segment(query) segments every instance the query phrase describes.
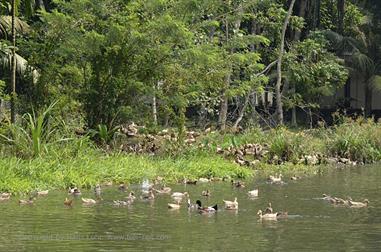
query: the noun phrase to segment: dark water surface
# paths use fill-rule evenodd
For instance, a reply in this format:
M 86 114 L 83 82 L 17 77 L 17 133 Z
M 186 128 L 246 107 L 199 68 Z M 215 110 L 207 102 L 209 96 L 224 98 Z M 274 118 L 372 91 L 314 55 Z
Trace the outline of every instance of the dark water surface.
M 169 195 L 160 195 L 151 203 L 138 200 L 130 207 L 112 207 L 112 199 L 122 199 L 127 195 L 112 187 L 103 188 L 103 203 L 90 207 L 83 206 L 79 197 L 72 208 L 64 207 L 63 200 L 67 196 L 66 192 L 50 192 L 47 197 L 40 197 L 33 206 L 19 206 L 15 197 L 10 202 L 0 202 L 0 251 L 141 251 L 145 250 L 156 251 L 208 251 L 212 250 L 237 251 L 381 251 L 381 168 L 380 165 L 331 171 L 325 175 L 306 178 L 295 182 L 290 181 L 284 186 L 266 184 L 264 180 L 247 181 L 247 187 L 242 189 L 232 188 L 229 183 L 221 182 L 201 184 L 196 186 L 177 185 L 172 187 L 173 191 L 189 191 L 192 201 L 200 197 L 205 204 L 222 203 L 223 199 L 232 200 L 237 196 L 239 203 L 239 211 L 220 210 L 217 214 L 208 216 L 188 211 L 184 203 L 182 210 L 169 211 L 166 204 L 171 201 Z M 343 197 L 350 196 L 355 200 L 369 199 L 370 207 L 361 209 L 353 209 L 345 207 L 336 207 L 316 198 L 321 197 L 322 193 Z M 256 214 L 259 209 L 264 209 L 270 200 L 275 211 L 288 211 L 290 215 L 289 219 L 274 221 L 260 221 Z M 260 191 L 259 199 L 248 199 L 246 192 L 258 187 Z M 199 196 L 204 189 L 208 189 L 213 193 L 209 199 Z M 93 191 L 83 192 L 84 197 L 94 198 Z

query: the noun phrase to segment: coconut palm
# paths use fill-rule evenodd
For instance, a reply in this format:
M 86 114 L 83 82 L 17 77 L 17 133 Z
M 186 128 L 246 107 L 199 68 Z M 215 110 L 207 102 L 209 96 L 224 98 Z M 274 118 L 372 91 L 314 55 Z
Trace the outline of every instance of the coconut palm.
M 381 90 L 381 63 L 378 56 L 381 55 L 381 48 L 376 42 L 377 40 L 372 31 L 372 24 L 364 24 L 363 29 L 367 32 L 366 37 L 363 30 L 359 37 L 359 39 L 343 36 L 332 31 L 326 31 L 324 32 L 326 36 L 331 42 L 337 54 L 344 59 L 346 66 L 351 73 L 351 75 L 356 75 L 361 77 L 364 82 L 364 95 L 365 115 L 370 117 L 372 110 L 372 91 Z

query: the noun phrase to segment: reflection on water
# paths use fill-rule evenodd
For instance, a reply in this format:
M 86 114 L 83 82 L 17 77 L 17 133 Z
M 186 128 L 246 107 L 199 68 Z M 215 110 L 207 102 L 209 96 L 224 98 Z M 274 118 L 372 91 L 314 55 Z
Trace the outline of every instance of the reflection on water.
M 64 207 L 63 202 L 67 192 L 52 192 L 46 197 L 38 198 L 34 206 L 19 206 L 15 198 L 7 202 L 0 202 L 0 251 L 40 251 L 44 249 L 51 251 L 101 251 L 165 249 L 180 250 L 221 250 L 290 251 L 297 250 L 314 251 L 318 250 L 329 251 L 378 251 L 381 247 L 381 216 L 380 187 L 381 167 L 373 166 L 333 171 L 328 174 L 289 182 L 283 186 L 266 184 L 264 180 L 251 181 L 245 189 L 232 188 L 229 183 L 219 182 L 192 186 L 177 185 L 173 187 L 173 191 L 188 191 L 193 201 L 200 198 L 206 206 L 218 203 L 221 209 L 223 205 L 222 200 L 233 200 L 237 196 L 239 204 L 239 211 L 220 210 L 217 214 L 201 215 L 194 211 L 188 211 L 184 202 L 180 210 L 169 210 L 166 203 L 171 202 L 170 195 L 158 195 L 154 202 L 137 200 L 133 205 L 126 207 L 112 207 L 112 200 L 121 199 L 128 195 L 114 188 L 103 188 L 102 202 L 94 206 L 86 207 L 81 204 L 80 198 L 76 199 L 72 208 Z M 371 204 L 368 208 L 358 209 L 343 207 L 335 207 L 320 199 L 322 193 L 343 197 L 349 196 L 356 200 L 369 199 Z M 256 214 L 259 209 L 265 209 L 270 200 L 275 211 L 288 211 L 289 219 L 273 221 L 259 220 Z M 260 188 L 260 198 L 248 198 L 247 191 L 255 188 Z M 208 189 L 213 193 L 211 197 L 201 197 L 201 192 Z M 83 192 L 83 197 L 94 197 L 93 191 Z

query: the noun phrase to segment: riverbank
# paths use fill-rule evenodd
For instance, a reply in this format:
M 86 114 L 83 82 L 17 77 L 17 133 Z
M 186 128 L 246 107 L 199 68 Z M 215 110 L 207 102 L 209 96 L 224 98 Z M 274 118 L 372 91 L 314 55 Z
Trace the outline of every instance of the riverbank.
M 234 179 L 248 179 L 259 174 L 268 174 L 281 173 L 290 175 L 303 174 L 309 175 L 318 173 L 328 166 L 358 165 L 375 162 L 381 160 L 381 129 L 380 124 L 363 120 L 349 120 L 330 128 L 320 128 L 309 130 L 291 130 L 284 128 L 273 129 L 265 131 L 258 128 L 251 129 L 239 134 L 235 133 L 203 132 L 195 133 L 182 144 L 168 140 L 160 141 L 155 136 L 142 134 L 138 137 L 129 138 L 130 142 L 120 145 L 120 139 L 112 144 L 96 148 L 87 137 L 50 145 L 46 149 L 39 157 L 29 158 L 20 158 L 5 149 L 4 144 L 0 164 L 0 191 L 7 191 L 15 193 L 49 189 L 64 189 L 70 186 L 91 187 L 98 183 L 113 182 L 137 183 L 145 178 L 152 179 L 158 176 L 163 177 L 167 183 L 175 183 L 184 179 L 210 178 L 215 177 L 221 178 L 226 177 Z M 140 139 L 154 139 L 154 151 L 144 151 L 143 146 L 148 142 Z M 141 146 L 141 150 L 130 146 Z M 123 147 L 128 145 L 129 149 L 124 151 Z

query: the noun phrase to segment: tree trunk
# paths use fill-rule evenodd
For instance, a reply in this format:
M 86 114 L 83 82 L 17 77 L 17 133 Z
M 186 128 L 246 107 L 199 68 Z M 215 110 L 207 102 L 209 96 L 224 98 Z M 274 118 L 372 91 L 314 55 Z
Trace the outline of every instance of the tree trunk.
M 157 123 L 157 110 L 156 95 L 156 91 L 153 95 L 152 100 L 152 110 L 153 118 L 153 122 L 156 127 Z
M 367 81 L 365 84 L 365 115 L 366 117 L 370 117 L 372 114 L 372 88 L 371 88 L 369 83 Z
M 230 82 L 231 78 L 230 73 L 228 73 L 225 78 L 225 80 L 224 87 L 222 91 L 222 95 L 220 103 L 219 118 L 219 129 L 223 131 L 224 130 L 226 129 L 226 124 L 228 108 L 228 98 L 226 92 L 230 85 Z M 229 24 L 227 18 L 225 21 L 225 34 L 226 44 L 229 40 Z M 229 70 L 230 72 L 232 68 L 229 64 Z
M 337 3 L 338 19 L 337 30 L 339 34 L 343 34 L 344 32 L 344 25 L 345 7 L 345 0 L 338 0 Z
M 12 0 L 12 25 L 11 29 L 12 35 L 12 51 L 11 72 L 11 123 L 15 123 L 16 119 L 16 108 L 15 104 L 16 96 L 16 35 L 15 22 L 16 0 Z
M 242 120 L 245 113 L 245 111 L 249 102 L 251 93 L 250 93 L 245 96 L 245 100 L 243 105 L 240 111 L 239 110 L 239 114 L 238 117 L 233 126 L 234 131 L 236 128 L 237 130 L 237 128 L 239 124 Z
M 277 64 L 277 79 L 275 91 L 276 93 L 276 99 L 277 103 L 276 110 L 278 123 L 279 125 L 283 125 L 283 107 L 281 94 L 282 74 L 282 58 L 284 53 L 285 39 L 286 32 L 290 17 L 291 17 L 293 8 L 294 5 L 296 0 L 292 0 L 288 10 L 288 12 L 282 28 L 281 39 L 280 50 L 278 59 Z
M 314 15 L 313 24 L 313 30 L 317 29 L 318 27 L 319 29 L 320 23 L 320 16 L 321 12 L 320 14 L 321 4 L 321 0 L 313 0 L 314 4 L 314 10 L 313 17 Z
M 228 98 L 226 94 L 226 89 L 224 89 L 222 93 L 221 101 L 220 106 L 220 112 L 218 121 L 218 125 L 220 130 L 225 130 L 226 128 L 226 120 L 228 116 Z M 230 75 L 229 73 L 226 77 L 225 82 L 226 87 L 229 87 L 230 83 Z
M 299 7 L 299 11 L 298 16 L 304 18 L 305 18 L 307 4 L 307 0 L 301 0 L 300 3 Z M 301 30 L 296 30 L 295 33 L 294 39 L 295 41 L 299 41 L 301 37 Z

